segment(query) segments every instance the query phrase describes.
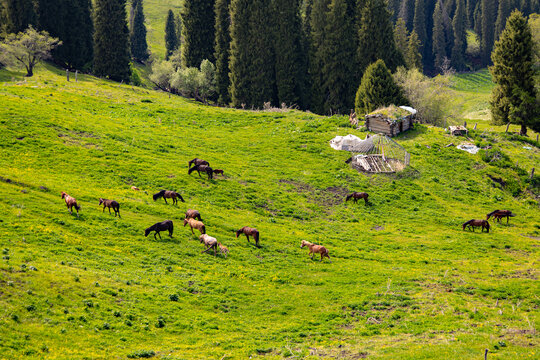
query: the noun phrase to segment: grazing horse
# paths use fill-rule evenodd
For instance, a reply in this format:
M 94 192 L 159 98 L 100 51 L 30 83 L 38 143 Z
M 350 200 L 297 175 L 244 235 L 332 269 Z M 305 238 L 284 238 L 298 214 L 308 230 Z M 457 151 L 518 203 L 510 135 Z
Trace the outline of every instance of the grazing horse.
M 357 203 L 357 200 L 360 199 L 364 199 L 366 206 L 368 203 L 368 199 L 369 195 L 367 193 L 363 192 L 354 192 L 351 194 L 347 195 L 345 202 L 351 199 L 352 198 L 354 203 Z
M 218 244 L 217 239 L 206 234 L 204 234 L 199 237 L 199 241 L 205 245 L 206 249 L 200 252 L 202 253 L 207 252 L 211 249 L 213 248 L 214 250 L 214 256 L 218 255 L 217 254 L 217 248 Z
M 229 252 L 228 248 L 222 244 L 220 243 L 218 243 L 218 245 L 220 249 L 222 256 L 223 254 L 225 258 L 228 256 Z
M 145 230 L 145 237 L 147 237 L 151 231 L 154 231 L 154 237 L 157 241 L 156 234 L 160 237 L 160 241 L 161 240 L 160 231 L 164 231 L 168 230 L 169 234 L 169 235 L 172 239 L 173 231 L 173 222 L 170 220 L 165 220 L 165 221 L 157 223 L 153 225 Z
M 323 246 L 313 244 L 302 239 L 301 244 L 301 248 L 305 247 L 306 245 L 309 249 L 309 253 L 308 256 L 310 255 L 312 260 L 315 253 L 320 253 L 321 257 L 321 262 L 325 256 L 326 257 L 327 257 L 331 263 L 328 250 Z
M 245 234 L 248 241 L 249 243 L 249 238 L 250 234 L 254 239 L 257 247 L 259 247 L 259 231 L 256 229 L 245 226 L 240 229 L 236 231 L 236 237 L 238 238 L 242 233 Z
M 473 233 L 475 227 L 482 227 L 482 232 L 483 232 L 485 228 L 489 234 L 490 225 L 488 221 L 486 220 L 473 220 L 475 219 L 465 222 L 462 226 L 464 231 L 467 226 L 470 230 L 472 227 Z
M 190 169 L 191 165 L 197 166 L 200 165 L 205 165 L 209 166 L 209 163 L 203 159 L 195 158 L 188 162 L 188 166 Z
M 189 224 L 193 235 L 194 233 L 193 228 L 194 230 L 194 228 L 200 231 L 201 234 L 205 234 L 206 232 L 204 223 L 201 222 L 191 218 L 187 218 L 185 219 L 184 220 L 184 226 L 185 228 L 186 224 Z
M 201 177 L 201 172 L 207 173 L 208 177 L 208 179 L 213 179 L 213 170 L 210 166 L 206 165 L 197 165 L 195 166 L 194 166 L 188 170 L 188 174 L 191 174 L 193 171 L 197 171 L 200 177 Z
M 115 217 L 118 215 L 120 218 L 119 208 L 120 206 L 118 202 L 114 200 L 110 200 L 101 198 L 99 198 L 99 205 L 102 205 L 103 203 L 103 212 L 102 210 L 103 213 L 106 207 L 109 208 L 109 212 L 111 215 L 111 209 L 112 207 L 115 213 Z
M 77 213 L 77 217 L 79 217 L 79 211 L 81 208 L 79 204 L 78 206 L 76 199 L 72 197 L 65 192 L 61 192 L 61 198 L 64 199 L 68 209 L 70 213 L 71 216 L 72 212 L 72 208 L 75 207 Z
M 507 225 L 509 221 L 509 217 L 513 217 L 517 216 L 510 211 L 508 210 L 496 210 L 488 214 L 487 215 L 486 220 L 490 220 L 489 219 L 491 216 L 499 222 L 500 222 L 501 218 L 507 217 Z
M 224 170 L 220 169 L 214 169 L 213 172 L 213 174 L 215 174 L 218 175 L 216 174 L 224 175 Z
M 155 194 L 153 196 L 153 200 L 155 201 L 162 196 L 166 204 L 167 204 L 166 198 L 172 198 L 173 200 L 173 204 L 177 204 L 178 198 L 183 202 L 185 202 L 181 195 L 174 191 L 162 190 Z
M 200 212 L 196 210 L 189 209 L 186 211 L 185 218 L 186 219 L 197 219 L 200 221 L 202 221 L 201 217 Z
M 135 191 L 140 191 L 140 189 L 139 188 L 135 186 L 131 186 L 131 189 Z

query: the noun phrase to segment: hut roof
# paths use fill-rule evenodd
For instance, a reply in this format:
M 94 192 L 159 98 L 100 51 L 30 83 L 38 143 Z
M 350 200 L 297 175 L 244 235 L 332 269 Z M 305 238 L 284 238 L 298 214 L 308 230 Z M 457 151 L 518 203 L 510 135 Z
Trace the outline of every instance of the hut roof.
M 412 112 L 407 109 L 393 105 L 391 105 L 386 107 L 382 107 L 366 115 L 366 117 L 376 117 L 380 116 L 388 120 L 392 120 L 397 121 L 402 119 L 413 114 Z

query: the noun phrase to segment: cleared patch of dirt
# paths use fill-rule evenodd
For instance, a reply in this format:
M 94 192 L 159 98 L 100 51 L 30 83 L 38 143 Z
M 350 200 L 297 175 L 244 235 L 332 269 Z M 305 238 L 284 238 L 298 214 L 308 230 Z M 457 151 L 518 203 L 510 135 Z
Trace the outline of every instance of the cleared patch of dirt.
M 345 197 L 349 192 L 349 190 L 343 187 L 334 186 L 323 189 L 318 189 L 308 184 L 302 182 L 291 180 L 284 179 L 280 179 L 279 183 L 292 185 L 295 189 L 291 190 L 301 194 L 305 194 L 309 193 L 309 196 L 307 196 L 307 201 L 315 203 L 321 206 L 332 206 L 343 203 Z
M 371 230 L 380 231 L 386 229 L 382 226 L 375 226 L 371 228 Z

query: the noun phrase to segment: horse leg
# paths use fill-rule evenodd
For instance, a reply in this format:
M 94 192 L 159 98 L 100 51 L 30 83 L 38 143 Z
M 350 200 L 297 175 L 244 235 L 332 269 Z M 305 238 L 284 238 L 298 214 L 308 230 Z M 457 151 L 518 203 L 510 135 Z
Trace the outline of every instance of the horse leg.
M 168 204 L 165 197 L 163 197 L 164 200 L 166 204 Z
M 321 258 L 320 261 L 322 262 L 324 256 L 322 252 L 321 254 Z
M 193 227 L 191 227 L 192 234 L 194 234 Z
M 250 242 L 249 237 L 249 235 L 247 234 L 245 234 L 247 238 L 247 241 Z
M 157 231 L 157 233 L 160 238 L 161 241 L 162 239 L 162 238 L 159 231 L 158 233 Z
M 214 245 L 214 256 L 217 256 L 217 245 L 218 244 Z
M 103 207 L 103 211 L 101 212 L 104 212 L 105 208 L 105 204 Z
M 110 207 L 108 208 L 110 215 L 111 213 L 111 208 Z

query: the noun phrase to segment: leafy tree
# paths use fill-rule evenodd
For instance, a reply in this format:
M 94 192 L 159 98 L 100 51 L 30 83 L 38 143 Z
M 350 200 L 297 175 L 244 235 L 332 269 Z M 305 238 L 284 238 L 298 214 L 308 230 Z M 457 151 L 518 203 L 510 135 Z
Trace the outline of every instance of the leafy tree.
M 94 23 L 95 23 L 94 42 L 94 72 L 96 76 L 103 76 L 115 81 L 129 81 L 131 74 L 130 62 L 129 33 L 127 22 L 126 5 L 125 0 L 95 0 Z
M 132 4 L 133 12 L 133 18 L 132 27 L 130 33 L 130 37 L 131 53 L 133 58 L 138 61 L 143 62 L 147 60 L 149 56 L 148 50 L 148 46 L 146 38 L 147 30 L 146 30 L 144 13 L 143 8 L 143 0 L 134 0 Z
M 230 97 L 229 88 L 230 86 L 229 71 L 230 41 L 231 43 L 230 32 L 230 11 L 229 13 L 230 0 L 217 0 L 215 9 L 216 17 L 216 21 L 215 28 L 216 32 L 215 37 L 215 51 L 214 55 L 216 60 L 216 86 L 219 104 L 224 105 L 230 103 Z
M 452 64 L 456 69 L 461 70 L 465 67 L 465 61 L 466 39 L 466 14 L 465 10 L 464 0 L 457 0 L 457 5 L 452 25 L 453 25 L 454 35 L 454 42 L 452 50 Z
M 435 65 L 438 69 L 442 66 L 444 61 L 447 56 L 446 51 L 446 37 L 444 29 L 442 7 L 441 1 L 437 1 L 433 17 L 433 53 L 435 57 Z
M 363 114 L 369 113 L 383 106 L 387 106 L 392 104 L 399 105 L 407 104 L 408 102 L 399 86 L 394 81 L 390 72 L 382 60 L 378 60 L 367 68 L 364 74 L 360 85 L 356 94 L 355 104 L 356 114 Z
M 409 36 L 407 49 L 406 56 L 406 61 L 408 68 L 412 69 L 415 68 L 422 71 L 422 57 L 420 52 L 421 44 L 419 39 L 414 29 Z
M 408 34 L 405 22 L 402 18 L 398 18 L 396 24 L 394 28 L 394 39 L 398 50 L 403 54 L 404 58 L 407 53 L 408 41 Z
M 537 101 L 537 96 L 535 86 L 535 70 L 533 66 L 533 43 L 531 31 L 524 16 L 519 11 L 515 10 L 511 14 L 507 21 L 506 26 L 495 46 L 492 56 L 493 65 L 490 70 L 496 85 L 492 91 L 491 106 L 492 119 L 496 123 L 511 123 L 521 125 L 521 134 L 526 135 L 528 126 L 536 131 L 540 131 L 540 107 Z
M 179 40 L 177 34 L 175 22 L 175 17 L 173 12 L 169 9 L 168 14 L 166 21 L 165 32 L 165 42 L 166 54 L 165 59 L 168 60 L 172 53 L 178 48 L 179 44 Z
M 215 0 L 184 0 L 183 11 L 181 15 L 182 19 L 182 36 L 183 40 L 182 49 L 182 60 L 185 67 L 198 67 L 204 59 L 208 59 L 213 62 L 214 56 L 215 34 L 215 14 L 214 10 L 215 4 Z
M 200 70 L 194 67 L 187 67 L 178 69 L 171 79 L 170 84 L 175 90 L 184 96 L 189 97 L 193 97 L 197 100 L 207 104 L 207 100 L 215 93 L 215 66 L 208 60 L 206 59 L 201 62 Z
M 176 70 L 171 61 L 155 61 L 152 65 L 152 72 L 150 76 L 150 80 L 160 89 L 166 91 L 171 91 L 171 79 Z
M 10 33 L 18 33 L 23 31 L 28 28 L 29 25 L 36 25 L 37 18 L 34 6 L 34 0 L 5 0 L 6 21 L 7 20 L 6 24 L 7 32 Z
M 33 68 L 42 60 L 50 57 L 51 50 L 60 45 L 62 43 L 59 39 L 50 37 L 47 32 L 38 32 L 30 25 L 28 29 L 17 34 L 9 34 L 4 41 L 0 42 L 0 55 L 3 62 L 9 64 L 20 64 L 24 66 L 27 72 L 26 76 L 29 77 L 33 76 Z
M 496 19 L 496 12 L 497 10 L 496 5 L 496 1 L 490 0 L 481 0 L 481 42 L 482 60 L 485 65 L 489 64 L 491 52 L 493 48 L 495 31 L 494 33 L 494 26 Z

